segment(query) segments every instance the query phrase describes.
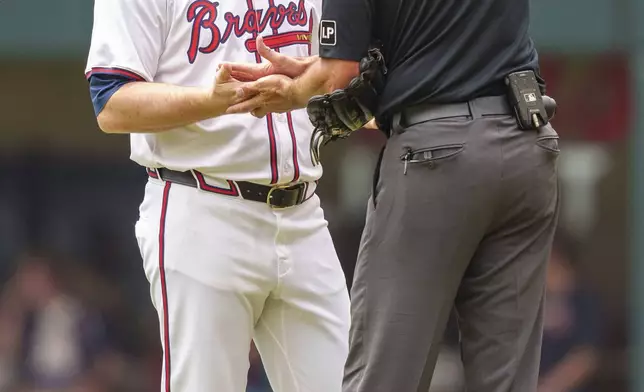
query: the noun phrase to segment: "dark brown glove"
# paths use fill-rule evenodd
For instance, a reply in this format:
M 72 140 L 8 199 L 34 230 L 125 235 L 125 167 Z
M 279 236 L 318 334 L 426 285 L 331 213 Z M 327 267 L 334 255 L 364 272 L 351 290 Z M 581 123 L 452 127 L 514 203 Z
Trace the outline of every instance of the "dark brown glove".
M 347 88 L 337 90 L 329 94 L 315 96 L 310 99 L 307 106 L 307 111 L 311 122 L 315 128 L 311 140 L 311 156 L 314 164 L 319 164 L 320 148 L 332 141 L 345 138 L 355 131 L 361 128 L 373 118 L 375 109 L 377 104 L 378 92 L 384 83 L 384 76 L 386 72 L 383 56 L 378 49 L 371 49 L 366 57 L 360 61 L 360 74 L 352 80 Z

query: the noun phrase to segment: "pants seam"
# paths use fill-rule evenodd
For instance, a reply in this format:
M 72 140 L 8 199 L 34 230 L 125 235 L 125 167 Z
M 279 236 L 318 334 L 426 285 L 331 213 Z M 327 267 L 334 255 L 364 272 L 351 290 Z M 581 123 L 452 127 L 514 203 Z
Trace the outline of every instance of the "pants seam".
M 272 330 L 264 320 L 260 318 L 259 324 L 263 326 L 266 330 L 268 334 L 273 340 L 280 351 L 283 354 L 285 362 L 289 371 L 291 375 L 294 386 L 296 391 L 300 390 L 291 362 L 290 362 L 286 347 L 280 341 Z M 281 315 L 280 319 L 283 324 L 284 322 L 283 308 L 280 309 Z

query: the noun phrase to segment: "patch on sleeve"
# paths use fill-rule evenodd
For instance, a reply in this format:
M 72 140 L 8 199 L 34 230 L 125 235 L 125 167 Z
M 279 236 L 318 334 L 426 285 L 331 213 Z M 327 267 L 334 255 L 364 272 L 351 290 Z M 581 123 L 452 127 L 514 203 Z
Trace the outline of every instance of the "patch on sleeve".
M 337 42 L 337 33 L 336 22 L 331 20 L 322 20 L 320 24 L 320 44 L 327 46 L 335 46 Z

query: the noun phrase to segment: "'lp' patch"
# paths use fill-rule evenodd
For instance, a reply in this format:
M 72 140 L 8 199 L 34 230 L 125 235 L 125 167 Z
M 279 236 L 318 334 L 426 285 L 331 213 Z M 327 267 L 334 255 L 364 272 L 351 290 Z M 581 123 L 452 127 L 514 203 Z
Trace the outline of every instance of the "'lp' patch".
M 337 35 L 336 22 L 329 20 L 322 20 L 320 26 L 320 44 L 328 46 L 335 46 L 337 42 Z

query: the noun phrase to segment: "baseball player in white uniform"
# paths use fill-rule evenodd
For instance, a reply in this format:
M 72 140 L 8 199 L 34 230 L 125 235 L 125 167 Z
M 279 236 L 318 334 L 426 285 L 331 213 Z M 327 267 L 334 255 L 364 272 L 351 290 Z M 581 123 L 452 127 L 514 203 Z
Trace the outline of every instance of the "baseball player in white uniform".
M 152 300 L 158 312 L 164 354 L 162 392 L 241 392 L 245 390 L 251 339 L 255 340 L 275 392 L 339 392 L 348 349 L 349 299 L 344 278 L 315 189 L 323 169 L 311 162 L 310 143 L 312 128 L 304 110 L 258 118 L 248 115 L 224 115 L 228 107 L 240 101 L 239 82 L 231 78 L 226 61 L 262 62 L 255 40 L 258 34 L 271 49 L 306 59 L 315 48 L 320 0 L 239 0 L 218 2 L 206 0 L 95 0 L 94 28 L 86 73 L 99 126 L 107 133 L 131 133 L 131 157 L 150 175 L 135 230 L 151 289 Z

